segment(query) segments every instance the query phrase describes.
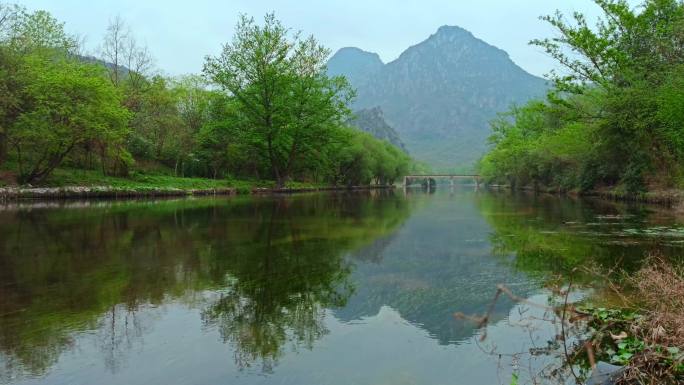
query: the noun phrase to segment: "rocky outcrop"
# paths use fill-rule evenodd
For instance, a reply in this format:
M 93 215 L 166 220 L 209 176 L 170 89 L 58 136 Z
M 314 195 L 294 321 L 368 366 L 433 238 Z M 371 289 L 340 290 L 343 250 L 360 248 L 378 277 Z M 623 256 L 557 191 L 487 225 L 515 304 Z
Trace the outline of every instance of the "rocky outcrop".
M 359 110 L 354 113 L 354 117 L 347 122 L 347 124 L 368 133 L 381 140 L 385 140 L 406 152 L 407 150 L 405 145 L 394 128 L 387 123 L 384 118 L 384 114 L 381 108 L 375 106 L 375 108 Z

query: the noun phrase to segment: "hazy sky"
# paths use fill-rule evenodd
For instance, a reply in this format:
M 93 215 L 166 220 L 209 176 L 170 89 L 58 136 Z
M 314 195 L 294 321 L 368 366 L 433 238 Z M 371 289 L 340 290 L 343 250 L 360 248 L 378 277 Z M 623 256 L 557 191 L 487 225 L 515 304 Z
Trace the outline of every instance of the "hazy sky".
M 260 18 L 267 12 L 273 12 L 289 27 L 314 35 L 325 45 L 334 50 L 347 46 L 355 46 L 368 51 L 377 52 L 385 62 L 395 59 L 404 49 L 425 39 L 442 25 L 458 25 L 471 31 L 477 37 L 507 51 L 515 62 L 533 74 L 542 75 L 554 67 L 553 62 L 537 48 L 526 44 L 533 38 L 549 36 L 552 32 L 538 17 L 559 9 L 567 14 L 577 10 L 592 16 L 598 15 L 598 8 L 589 0 L 327 0 L 223 0 L 14 0 L 30 9 L 45 9 L 66 23 L 67 30 L 85 36 L 87 51 L 94 53 L 100 42 L 109 19 L 118 14 L 126 20 L 138 40 L 148 45 L 155 59 L 158 70 L 173 75 L 200 72 L 205 55 L 218 53 L 223 42 L 230 41 L 238 13 L 244 13 Z

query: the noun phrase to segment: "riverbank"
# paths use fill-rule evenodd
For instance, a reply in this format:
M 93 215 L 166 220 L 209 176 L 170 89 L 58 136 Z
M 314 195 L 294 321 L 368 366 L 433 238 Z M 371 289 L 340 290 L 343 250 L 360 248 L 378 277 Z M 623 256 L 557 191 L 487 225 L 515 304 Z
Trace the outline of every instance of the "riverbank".
M 578 193 L 579 196 L 593 196 L 616 201 L 620 201 L 644 203 L 658 204 L 676 207 L 681 207 L 684 202 L 684 190 L 674 189 L 662 189 L 637 193 L 628 193 L 623 190 L 613 188 L 615 189 L 605 189 L 595 190 L 584 193 Z
M 486 187 L 496 189 L 514 190 L 556 195 L 561 195 L 575 197 L 595 197 L 618 202 L 626 202 L 645 203 L 663 205 L 677 208 L 678 211 L 684 212 L 684 190 L 678 189 L 661 189 L 636 193 L 629 193 L 620 188 L 606 188 L 587 191 L 571 190 L 565 190 L 540 186 L 522 186 L 513 188 L 511 185 L 494 185 L 485 185 Z
M 21 200 L 86 199 L 111 199 L 157 197 L 257 194 L 289 193 L 344 190 L 381 189 L 392 188 L 392 186 L 330 186 L 296 182 L 290 182 L 283 188 L 277 188 L 274 181 L 222 179 L 186 178 L 155 174 L 135 174 L 127 178 L 104 176 L 97 172 L 85 171 L 57 170 L 54 177 L 50 178 L 43 186 L 0 186 L 0 201 Z
M 94 199 L 111 198 L 115 199 L 126 198 L 195 196 L 224 195 L 261 194 L 282 194 L 323 191 L 339 191 L 385 189 L 390 189 L 394 186 L 368 185 L 370 186 L 338 186 L 273 188 L 265 187 L 240 188 L 234 187 L 198 189 L 188 189 L 168 187 L 123 188 L 108 186 L 69 186 L 53 188 L 0 188 L 0 201 L 24 199 L 42 200 L 59 199 Z
M 634 275 L 629 275 L 621 279 L 621 283 L 615 282 L 610 285 L 621 299 L 621 306 L 613 308 L 596 307 L 573 309 L 575 315 L 574 319 L 585 325 L 589 332 L 583 344 L 579 344 L 577 352 L 573 355 L 577 360 L 570 358 L 571 364 L 578 364 L 595 368 L 598 361 L 615 365 L 611 370 L 614 374 L 602 382 L 590 382 L 590 384 L 681 384 L 684 379 L 684 271 L 681 266 L 676 266 L 652 256 L 646 265 Z

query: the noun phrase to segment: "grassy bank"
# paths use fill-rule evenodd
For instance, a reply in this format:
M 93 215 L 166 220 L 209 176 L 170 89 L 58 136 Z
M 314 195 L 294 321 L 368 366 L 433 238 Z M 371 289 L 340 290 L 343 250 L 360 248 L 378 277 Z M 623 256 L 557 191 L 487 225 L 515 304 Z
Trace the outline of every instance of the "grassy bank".
M 351 189 L 379 188 L 387 186 L 360 186 L 356 187 L 338 186 L 328 186 L 319 184 L 300 182 L 287 182 L 284 188 L 276 188 L 275 181 L 261 180 L 216 179 L 178 177 L 162 173 L 134 172 L 127 177 L 104 176 L 101 172 L 91 170 L 57 169 L 46 181 L 39 186 L 26 185 L 20 186 L 9 178 L 0 178 L 0 199 L 52 199 L 75 198 L 107 198 L 161 196 L 205 195 L 225 195 L 259 193 L 296 192 L 343 189 Z

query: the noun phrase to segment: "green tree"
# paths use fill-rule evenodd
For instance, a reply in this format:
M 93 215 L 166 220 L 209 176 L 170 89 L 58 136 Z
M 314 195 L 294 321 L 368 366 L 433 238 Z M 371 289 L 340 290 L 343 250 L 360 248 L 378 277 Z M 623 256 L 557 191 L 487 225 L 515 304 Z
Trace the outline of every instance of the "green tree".
M 26 87 L 19 73 L 23 65 L 23 61 L 26 56 L 40 52 L 50 53 L 58 55 L 75 53 L 78 48 L 77 39 L 64 31 L 64 24 L 58 21 L 45 11 L 37 11 L 31 14 L 24 8 L 16 5 L 0 3 L 0 166 L 7 159 L 8 145 L 11 135 L 11 127 L 21 111 L 25 111 L 28 107 L 22 99 L 22 90 Z
M 208 176 L 215 178 L 225 176 L 226 171 L 239 172 L 240 165 L 244 165 L 255 160 L 249 155 L 250 148 L 238 137 L 239 133 L 237 129 L 237 111 L 235 100 L 222 93 L 212 93 L 209 97 L 209 102 L 206 121 L 197 134 L 196 141 L 198 145 L 198 156 L 208 170 Z
M 108 143 L 110 147 L 122 148 L 127 132 L 128 112 L 121 107 L 121 95 L 106 81 L 101 67 L 67 58 L 56 59 L 50 56 L 37 54 L 27 57 L 18 76 L 26 82 L 21 96 L 31 108 L 20 114 L 12 127 L 13 134 L 10 140 L 18 160 L 21 181 L 27 183 L 35 183 L 43 181 L 79 145 L 93 139 Z M 119 150 L 118 155 L 125 162 L 129 155 L 123 150 Z
M 213 92 L 207 90 L 204 80 L 198 76 L 187 76 L 175 80 L 172 86 L 172 91 L 177 100 L 177 107 L 180 123 L 178 129 L 171 138 L 170 152 L 174 159 L 174 168 L 176 176 L 180 172 L 183 176 L 189 162 L 191 166 L 199 161 L 197 151 L 198 148 L 197 137 L 202 127 L 207 124 L 209 117 L 209 109 L 213 94 Z
M 574 14 L 574 23 L 567 22 L 560 13 L 543 18 L 558 30 L 560 38 L 537 40 L 532 43 L 539 45 L 568 70 L 563 76 L 554 76 L 557 94 L 563 92 L 583 93 L 594 88 L 599 88 L 603 91 L 598 114 L 588 114 L 584 121 L 598 120 L 602 142 L 597 151 L 600 156 L 600 162 L 623 165 L 611 175 L 603 175 L 606 180 L 616 179 L 621 180 L 629 190 L 636 191 L 644 186 L 646 174 L 656 173 L 667 175 L 681 159 L 677 160 L 670 144 L 671 136 L 663 135 L 663 123 L 658 118 L 657 90 L 661 88 L 672 70 L 684 62 L 684 58 L 681 54 L 684 43 L 684 6 L 678 0 L 646 0 L 639 9 L 633 10 L 625 0 L 594 0 L 604 13 L 596 27 L 590 27 L 585 16 L 579 13 Z
M 334 185 L 343 185 L 354 186 L 367 185 L 373 183 L 384 185 L 391 185 L 399 178 L 407 174 L 411 166 L 411 158 L 401 150 L 388 142 L 377 139 L 367 133 L 350 128 L 338 128 L 334 136 L 333 144 L 326 149 L 326 162 L 324 167 L 329 171 L 324 178 Z
M 312 37 L 302 40 L 282 25 L 274 15 L 270 14 L 265 17 L 263 26 L 256 25 L 254 19 L 242 16 L 236 27 L 236 33 L 232 43 L 226 44 L 220 56 L 207 58 L 204 70 L 206 76 L 235 98 L 241 119 L 239 123 L 250 145 L 255 147 L 267 160 L 271 173 L 278 186 L 283 186 L 291 176 L 296 161 L 313 153 L 314 149 L 327 141 L 329 128 L 340 125 L 348 113 L 346 105 L 353 93 L 343 78 L 329 78 L 325 73 L 324 68 L 329 52 L 318 44 Z
M 154 76 L 149 82 L 144 92 L 140 95 L 139 104 L 134 110 L 134 116 L 131 122 L 131 126 L 133 130 L 132 149 L 137 156 L 148 159 L 163 160 L 168 156 L 173 135 L 179 131 L 183 123 L 178 110 L 178 101 L 177 96 L 169 87 L 169 80 L 160 76 Z
M 18 58 L 14 55 L 9 46 L 10 37 L 14 34 L 15 27 L 20 13 L 18 7 L 0 3 L 0 167 L 7 158 L 7 143 L 9 126 L 15 117 L 18 109 L 18 91 L 20 87 L 16 80 L 16 74 Z
M 682 148 L 684 133 L 680 111 L 684 103 L 684 95 L 678 90 L 682 82 L 684 59 L 684 4 L 675 0 L 649 0 L 634 9 L 625 0 L 594 0 L 604 14 L 593 27 L 582 13 L 574 13 L 571 21 L 559 13 L 541 18 L 555 28 L 558 37 L 535 40 L 531 43 L 541 47 L 563 67 L 561 72 L 550 74 L 555 85 L 546 102 L 535 102 L 521 108 L 514 108 L 510 114 L 493 122 L 492 150 L 480 163 L 482 173 L 492 179 L 537 186 L 541 185 L 565 190 L 574 189 L 586 190 L 602 186 L 617 186 L 630 193 L 636 193 L 648 188 L 669 188 L 678 184 L 684 163 Z

